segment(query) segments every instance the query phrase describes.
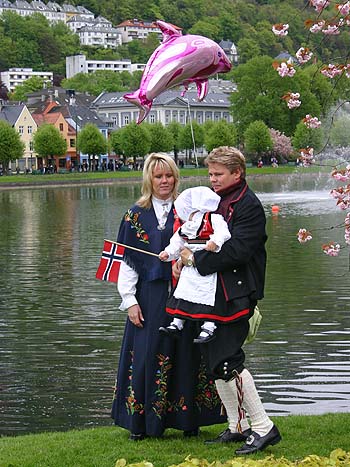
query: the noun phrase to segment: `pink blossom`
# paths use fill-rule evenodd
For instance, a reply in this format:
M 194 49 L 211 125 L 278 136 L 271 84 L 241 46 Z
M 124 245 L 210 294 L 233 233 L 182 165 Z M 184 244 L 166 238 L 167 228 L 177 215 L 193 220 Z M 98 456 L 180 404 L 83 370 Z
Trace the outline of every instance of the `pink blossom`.
M 291 109 L 299 107 L 301 105 L 301 101 L 299 99 L 300 95 L 299 93 L 295 93 L 289 92 L 283 96 L 282 95 L 282 99 L 286 101 L 289 109 Z
M 343 200 L 345 196 L 345 194 L 343 188 L 344 187 L 339 187 L 339 188 L 331 190 L 330 195 L 335 199 L 339 200 Z
M 350 78 L 350 63 L 348 63 L 348 64 L 344 66 L 345 75 L 349 80 Z
M 311 233 L 304 228 L 300 228 L 297 235 L 297 240 L 298 238 L 299 243 L 305 243 L 308 241 L 312 240 L 312 238 Z
M 331 174 L 332 177 L 339 181 L 346 181 L 350 180 L 350 165 L 347 165 L 345 169 L 339 169 L 341 170 L 334 169 Z
M 313 23 L 312 21 L 312 25 L 309 30 L 310 30 L 311 33 L 317 33 L 323 30 L 323 29 L 325 25 L 325 21 L 323 20 L 320 21 Z
M 347 229 L 346 229 L 344 234 L 344 238 L 347 245 L 350 245 L 350 231 Z
M 291 138 L 287 136 L 279 131 L 272 128 L 270 130 L 270 134 L 272 139 L 273 145 L 272 150 L 273 154 L 278 154 L 284 158 L 288 158 L 293 152 L 293 148 L 291 142 Z
M 333 242 L 331 242 L 329 243 L 321 246 L 325 254 L 329 256 L 338 256 L 340 249 L 340 245 Z
M 303 122 L 308 128 L 312 129 L 316 129 L 320 127 L 321 125 L 321 121 L 316 117 L 312 117 L 311 115 L 307 114 L 303 120 Z
M 306 63 L 312 58 L 313 54 L 310 50 L 309 48 L 302 47 L 296 52 L 296 56 L 300 64 L 304 64 Z
M 288 34 L 289 24 L 278 23 L 273 25 L 272 28 L 273 33 L 278 36 L 285 36 Z
M 345 226 L 345 231 L 344 236 L 346 244 L 350 245 L 350 213 L 348 213 L 345 218 L 344 222 Z
M 342 4 L 338 4 L 336 7 L 340 13 L 341 15 L 346 16 L 350 13 L 350 1 L 346 1 L 348 2 Z
M 301 101 L 300 100 L 291 98 L 291 99 L 288 100 L 287 105 L 289 109 L 291 109 L 299 107 L 301 105 Z
M 328 6 L 330 2 L 330 0 L 309 0 L 310 6 L 313 6 L 317 12 L 320 12 Z
M 347 210 L 349 208 L 350 204 L 349 200 L 341 200 L 343 201 L 338 201 L 337 203 L 337 207 L 338 207 L 342 210 Z
M 335 24 L 328 24 L 326 28 L 322 29 L 322 33 L 326 34 L 327 35 L 336 35 L 340 34 L 339 25 Z
M 277 70 L 278 74 L 282 77 L 288 76 L 289 77 L 293 77 L 296 71 L 294 68 L 292 63 L 288 61 L 289 62 L 282 62 L 276 66 L 273 63 L 274 68 Z
M 304 167 L 309 167 L 313 162 L 314 164 L 314 150 L 312 147 L 308 147 L 299 150 L 301 155 L 301 160 L 303 164 Z
M 341 65 L 328 64 L 330 65 L 322 67 L 320 73 L 329 78 L 333 78 L 338 75 L 342 74 L 343 70 L 343 66 Z

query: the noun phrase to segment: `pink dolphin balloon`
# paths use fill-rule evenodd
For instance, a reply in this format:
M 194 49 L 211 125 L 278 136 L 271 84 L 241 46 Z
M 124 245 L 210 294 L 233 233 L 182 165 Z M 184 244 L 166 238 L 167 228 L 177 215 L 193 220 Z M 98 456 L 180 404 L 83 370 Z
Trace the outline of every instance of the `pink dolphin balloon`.
M 182 84 L 186 88 L 181 95 L 184 95 L 190 83 L 195 82 L 197 86 L 197 92 L 198 100 L 202 101 L 208 92 L 208 77 L 217 73 L 229 72 L 232 66 L 226 55 L 220 46 L 208 38 L 197 35 L 183 35 L 170 24 L 160 21 L 156 21 L 163 34 L 162 44 L 154 51 L 147 63 L 141 79 L 140 88 L 133 93 L 124 94 L 124 98 L 140 108 L 137 124 L 141 123 L 146 117 L 151 109 L 154 98 L 169 88 Z

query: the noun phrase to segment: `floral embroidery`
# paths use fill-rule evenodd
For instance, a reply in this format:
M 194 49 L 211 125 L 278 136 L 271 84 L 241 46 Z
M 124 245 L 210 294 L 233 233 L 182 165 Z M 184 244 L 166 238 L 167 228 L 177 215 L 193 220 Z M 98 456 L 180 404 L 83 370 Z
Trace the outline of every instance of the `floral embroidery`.
M 135 393 L 132 386 L 133 366 L 133 351 L 130 352 L 131 356 L 131 361 L 129 369 L 129 381 L 128 390 L 129 394 L 127 398 L 126 403 L 127 412 L 132 415 L 135 413 L 139 413 L 141 416 L 144 412 L 144 404 L 140 402 L 137 401 L 135 397 Z
M 203 406 L 209 409 L 213 409 L 222 403 L 217 392 L 214 380 L 208 380 L 206 373 L 204 364 L 202 363 L 200 367 L 198 377 L 197 394 L 195 398 L 196 404 L 199 409 Z
M 169 356 L 160 355 L 157 356 L 159 360 L 159 368 L 156 375 L 156 382 L 157 388 L 155 393 L 158 398 L 153 404 L 153 409 L 159 419 L 160 417 L 167 412 L 176 412 L 180 410 L 184 411 L 188 410 L 183 396 L 181 396 L 178 402 L 171 402 L 167 399 L 168 389 L 167 383 L 168 381 L 168 372 L 172 367 Z
M 130 209 L 126 213 L 124 218 L 126 222 L 130 222 L 131 226 L 132 229 L 136 229 L 136 236 L 140 241 L 144 243 L 149 244 L 149 237 L 148 235 L 142 227 L 139 221 L 138 220 L 141 212 L 135 213 Z

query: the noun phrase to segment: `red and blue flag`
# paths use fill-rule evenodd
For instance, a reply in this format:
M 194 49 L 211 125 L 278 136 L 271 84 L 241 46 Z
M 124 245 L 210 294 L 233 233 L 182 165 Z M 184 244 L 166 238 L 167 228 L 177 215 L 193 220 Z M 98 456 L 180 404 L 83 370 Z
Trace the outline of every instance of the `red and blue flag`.
M 118 279 L 121 261 L 123 261 L 124 247 L 108 240 L 105 240 L 102 254 L 100 262 L 98 269 L 96 273 L 96 278 L 100 280 L 112 282 L 117 283 Z

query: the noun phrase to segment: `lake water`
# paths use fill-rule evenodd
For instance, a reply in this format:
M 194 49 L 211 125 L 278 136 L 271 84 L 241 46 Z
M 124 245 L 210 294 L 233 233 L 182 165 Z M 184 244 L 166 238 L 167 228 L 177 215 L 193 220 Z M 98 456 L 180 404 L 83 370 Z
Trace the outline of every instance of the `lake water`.
M 105 185 L 47 188 L 0 190 L 0 434 L 14 434 L 106 425 L 113 424 L 109 416 L 119 350 L 124 326 L 125 314 L 118 310 L 119 299 L 115 286 L 95 279 L 104 238 L 114 239 L 123 213 L 139 195 L 139 184 L 122 183 L 118 185 Z M 268 244 L 268 263 L 266 298 L 260 303 L 263 319 L 256 341 L 246 347 L 247 365 L 255 377 L 258 388 L 268 412 L 273 415 L 296 414 L 318 414 L 328 412 L 350 412 L 350 295 L 348 250 L 344 248 L 338 258 L 326 257 L 320 246 L 332 239 L 343 243 L 343 229 L 328 229 L 344 220 L 345 214 L 335 209 L 335 204 L 328 194 L 333 183 L 320 176 L 302 177 L 295 175 L 280 177 L 265 176 L 247 180 L 263 203 L 267 216 Z M 301 226 L 313 230 L 314 240 L 302 246 L 296 241 L 296 233 Z M 272 214 L 271 206 L 276 204 L 281 208 L 277 215 Z M 194 179 L 182 184 L 182 189 L 199 182 Z

